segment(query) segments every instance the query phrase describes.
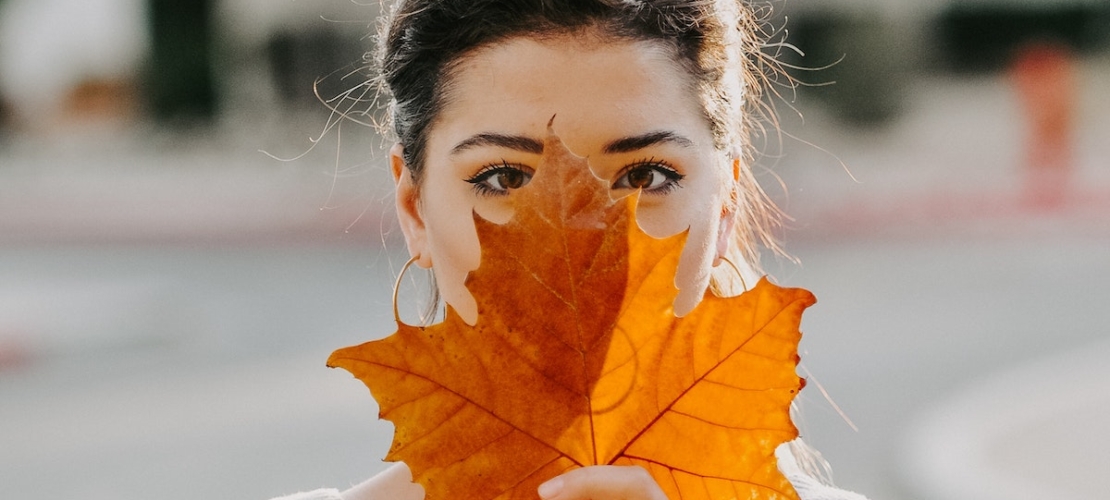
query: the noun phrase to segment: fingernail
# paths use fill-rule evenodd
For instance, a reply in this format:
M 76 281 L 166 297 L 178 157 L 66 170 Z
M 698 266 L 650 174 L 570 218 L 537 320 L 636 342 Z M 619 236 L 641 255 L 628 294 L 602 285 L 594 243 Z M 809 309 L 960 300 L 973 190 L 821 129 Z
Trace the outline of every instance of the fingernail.
M 556 477 L 540 485 L 537 491 L 541 498 L 548 499 L 555 497 L 561 492 L 564 486 L 564 480 L 560 477 Z

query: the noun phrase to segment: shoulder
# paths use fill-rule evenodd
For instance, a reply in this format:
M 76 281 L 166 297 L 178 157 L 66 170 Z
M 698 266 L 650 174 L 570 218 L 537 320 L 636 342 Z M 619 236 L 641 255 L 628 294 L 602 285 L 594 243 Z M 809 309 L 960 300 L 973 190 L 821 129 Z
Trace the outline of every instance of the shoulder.
M 284 496 L 271 499 L 272 500 L 344 500 L 339 491 L 333 488 L 326 488 L 310 491 L 297 493 L 292 495 Z
M 793 453 L 791 443 L 784 443 L 776 449 L 776 457 L 779 469 L 793 485 L 801 500 L 868 500 L 864 496 L 857 493 L 839 489 L 825 483 L 804 471 L 799 465 L 797 458 Z
M 424 489 L 413 482 L 411 472 L 407 465 L 398 461 L 380 473 L 361 483 L 341 493 L 341 500 L 424 500 Z
M 335 489 L 321 489 L 275 498 L 270 500 L 423 500 L 424 496 L 423 488 L 413 483 L 410 471 L 404 463 L 396 463 L 385 470 L 365 481 L 342 492 Z

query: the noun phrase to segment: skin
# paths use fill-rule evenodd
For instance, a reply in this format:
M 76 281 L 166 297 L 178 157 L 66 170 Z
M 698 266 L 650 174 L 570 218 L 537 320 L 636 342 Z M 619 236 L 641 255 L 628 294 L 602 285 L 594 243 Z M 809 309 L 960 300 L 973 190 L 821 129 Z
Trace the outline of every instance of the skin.
M 569 36 L 509 39 L 466 55 L 448 76 L 450 84 L 445 105 L 429 132 L 425 168 L 420 185 L 415 184 L 397 145 L 391 150 L 391 167 L 397 186 L 397 212 L 410 254 L 425 268 L 432 268 L 444 300 L 472 325 L 477 319 L 476 303 L 463 284 L 468 272 L 479 267 L 480 251 L 471 213 L 502 224 L 513 215 L 510 202 L 514 189 L 527 183 L 538 164 L 549 121 L 570 151 L 587 158 L 595 175 L 611 183 L 614 198 L 642 189 L 637 221 L 648 234 L 659 237 L 690 231 L 676 277 L 679 294 L 675 304 L 676 315 L 685 315 L 696 305 L 708 285 L 710 272 L 727 251 L 735 219 L 723 203 L 739 162 L 714 147 L 711 130 L 689 77 L 665 48 L 652 42 L 607 40 L 592 32 Z M 569 472 L 547 482 L 539 491 L 546 500 L 658 500 L 666 497 L 642 467 L 591 466 Z M 409 483 L 408 469 L 403 467 L 377 488 L 402 488 Z M 409 493 L 390 498 L 422 498 Z

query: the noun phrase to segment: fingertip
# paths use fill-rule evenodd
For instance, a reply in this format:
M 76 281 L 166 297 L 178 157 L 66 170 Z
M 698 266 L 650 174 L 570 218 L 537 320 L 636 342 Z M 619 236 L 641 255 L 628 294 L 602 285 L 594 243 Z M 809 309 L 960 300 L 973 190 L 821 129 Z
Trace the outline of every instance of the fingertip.
M 565 480 L 560 476 L 559 476 L 545 482 L 538 487 L 537 491 L 540 497 L 545 500 L 549 500 L 558 496 L 564 488 L 565 484 Z

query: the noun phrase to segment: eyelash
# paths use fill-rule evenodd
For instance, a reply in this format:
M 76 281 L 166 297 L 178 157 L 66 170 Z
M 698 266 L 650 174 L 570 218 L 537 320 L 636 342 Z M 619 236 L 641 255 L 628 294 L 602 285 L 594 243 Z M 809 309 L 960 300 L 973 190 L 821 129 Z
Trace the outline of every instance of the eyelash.
M 667 183 L 659 187 L 648 189 L 642 189 L 643 193 L 650 195 L 662 195 L 667 194 L 681 187 L 681 181 L 685 176 L 681 174 L 669 163 L 664 160 L 656 160 L 653 156 L 632 163 L 621 170 L 612 188 L 618 189 L 617 184 L 629 173 L 639 168 L 648 168 L 666 178 Z M 507 160 L 502 159 L 500 163 L 492 163 L 484 166 L 472 176 L 464 180 L 472 185 L 476 194 L 484 197 L 503 196 L 508 194 L 508 190 L 502 191 L 490 187 L 485 182 L 497 174 L 510 170 L 529 176 L 525 183 L 530 180 L 532 174 L 528 169 L 521 166 L 508 163 Z
M 645 167 L 650 168 L 662 175 L 669 181 L 664 185 L 657 188 L 649 189 L 643 189 L 642 192 L 649 195 L 664 195 L 682 187 L 680 182 L 686 177 L 682 174 L 668 162 L 664 160 L 658 160 L 653 157 L 649 157 L 632 163 L 622 169 L 617 178 L 618 182 L 635 169 Z M 614 183 L 614 188 L 616 188 L 616 183 Z
M 492 188 L 484 183 L 498 173 L 511 170 L 525 174 L 530 178 L 532 174 L 528 169 L 518 165 L 508 163 L 507 160 L 502 159 L 499 163 L 492 163 L 484 166 L 472 176 L 464 180 L 472 185 L 475 192 L 478 196 L 486 197 L 503 196 L 507 194 L 507 191 L 502 191 Z

